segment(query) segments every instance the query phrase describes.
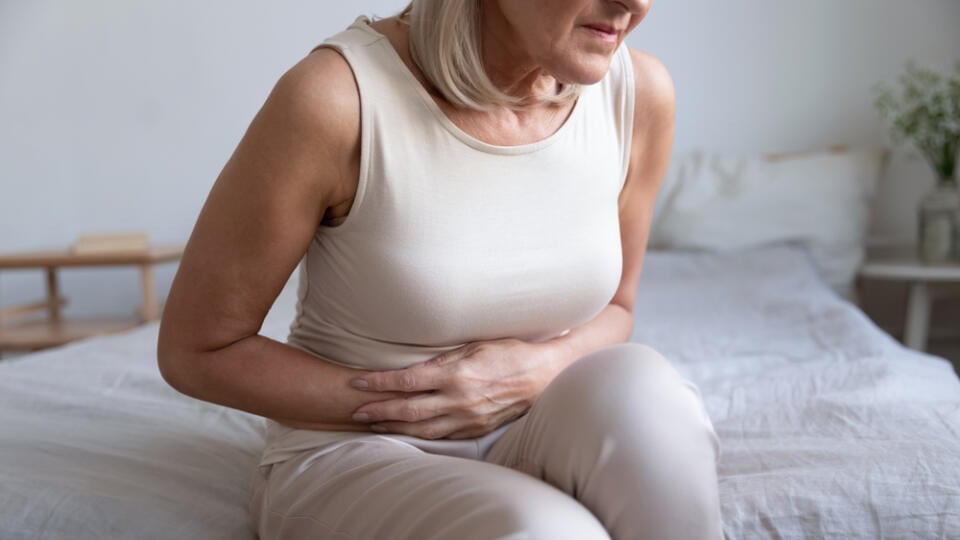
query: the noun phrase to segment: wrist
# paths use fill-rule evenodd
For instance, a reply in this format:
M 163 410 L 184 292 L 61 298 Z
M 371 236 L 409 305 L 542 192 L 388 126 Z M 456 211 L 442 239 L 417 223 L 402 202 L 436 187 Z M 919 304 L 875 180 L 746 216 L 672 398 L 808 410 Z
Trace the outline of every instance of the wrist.
M 542 374 L 540 384 L 538 385 L 537 392 L 541 391 L 558 375 L 568 366 L 578 358 L 576 351 L 572 343 L 564 335 L 544 341 L 531 344 L 539 350 L 543 368 L 540 370 Z
M 559 367 L 558 372 L 565 368 L 581 356 L 572 338 L 570 331 L 564 334 L 543 342 L 542 343 L 546 350 L 548 355 L 553 359 L 553 363 Z

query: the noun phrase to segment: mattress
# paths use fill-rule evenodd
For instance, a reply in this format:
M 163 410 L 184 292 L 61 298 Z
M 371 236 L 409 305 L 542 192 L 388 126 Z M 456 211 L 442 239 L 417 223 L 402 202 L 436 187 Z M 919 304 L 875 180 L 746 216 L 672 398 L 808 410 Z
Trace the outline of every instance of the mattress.
M 651 344 L 672 361 L 679 371 L 699 385 L 722 445 L 719 472 L 724 531 L 730 539 L 852 538 L 857 539 L 960 539 L 960 381 L 949 361 L 905 348 L 878 328 L 860 310 L 834 293 L 820 277 L 804 251 L 788 245 L 720 255 L 667 252 L 651 254 L 644 268 L 637 300 L 635 328 L 631 340 Z
M 960 538 L 960 382 L 947 361 L 903 348 L 822 282 L 803 249 L 782 245 L 736 253 L 648 252 L 638 293 L 633 339 L 659 349 L 683 374 L 699 386 L 721 442 L 720 489 L 727 538 Z M 157 323 L 122 334 L 91 339 L 0 363 L 0 539 L 253 539 L 247 507 L 252 473 L 263 445 L 264 423 L 260 417 L 184 397 L 163 383 L 155 362 Z M 265 321 L 260 333 L 283 341 L 295 308 L 294 290 L 286 288 Z

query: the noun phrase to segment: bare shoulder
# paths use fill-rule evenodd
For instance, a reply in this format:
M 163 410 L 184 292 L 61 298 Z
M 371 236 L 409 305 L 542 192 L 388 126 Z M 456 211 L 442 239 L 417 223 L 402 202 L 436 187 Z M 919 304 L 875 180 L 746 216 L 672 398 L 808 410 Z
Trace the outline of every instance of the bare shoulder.
M 675 126 L 675 92 L 672 77 L 663 63 L 655 55 L 630 49 L 634 74 L 635 96 L 630 172 L 623 190 L 624 194 L 639 193 L 634 204 L 641 208 L 655 198 L 671 155 Z
M 655 127 L 665 122 L 672 123 L 675 110 L 675 91 L 672 77 L 664 64 L 655 56 L 647 52 L 629 49 L 631 56 L 634 75 L 635 91 L 635 128 L 643 125 Z
M 319 48 L 310 53 L 289 69 L 278 80 L 264 108 L 281 125 L 314 149 L 316 159 L 326 164 L 317 170 L 324 178 L 325 188 L 330 194 L 329 204 L 333 207 L 348 204 L 356 190 L 360 134 L 360 96 L 352 70 L 346 60 L 332 48 Z
M 359 92 L 350 66 L 340 54 L 331 48 L 320 48 L 310 53 L 283 74 L 277 83 L 271 96 L 303 122 L 309 127 L 320 129 L 330 135 L 348 135 L 353 131 L 358 131 L 360 122 L 360 103 Z

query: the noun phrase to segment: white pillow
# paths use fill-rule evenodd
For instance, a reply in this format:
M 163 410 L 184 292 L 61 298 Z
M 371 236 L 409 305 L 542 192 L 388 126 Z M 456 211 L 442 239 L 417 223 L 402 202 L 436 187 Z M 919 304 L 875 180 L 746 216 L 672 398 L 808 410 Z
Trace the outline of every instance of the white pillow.
M 882 168 L 885 152 L 880 149 L 813 153 L 775 159 L 765 156 L 735 156 L 698 152 L 673 160 L 656 202 L 649 245 L 654 249 L 691 249 L 717 251 L 733 251 L 774 243 L 799 243 L 806 247 L 826 282 L 843 296 L 850 298 L 853 278 L 863 259 L 872 201 Z

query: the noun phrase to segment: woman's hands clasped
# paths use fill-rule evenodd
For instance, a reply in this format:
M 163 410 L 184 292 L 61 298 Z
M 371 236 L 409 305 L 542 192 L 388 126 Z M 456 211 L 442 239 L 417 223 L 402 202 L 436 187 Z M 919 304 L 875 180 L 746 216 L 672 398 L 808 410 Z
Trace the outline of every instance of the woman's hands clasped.
M 515 338 L 470 343 L 408 368 L 388 371 L 370 371 L 351 380 L 351 387 L 372 393 L 390 391 L 408 392 L 411 396 L 367 403 L 356 410 L 353 419 L 359 422 L 368 422 L 375 432 L 405 434 L 427 439 L 462 439 L 479 437 L 524 414 L 557 372 L 558 361 L 556 350 L 543 343 L 529 343 Z

